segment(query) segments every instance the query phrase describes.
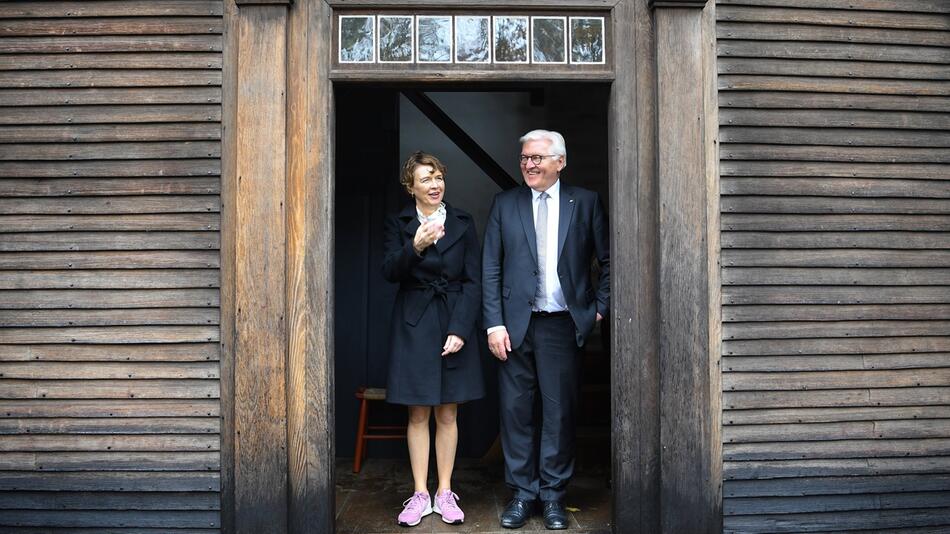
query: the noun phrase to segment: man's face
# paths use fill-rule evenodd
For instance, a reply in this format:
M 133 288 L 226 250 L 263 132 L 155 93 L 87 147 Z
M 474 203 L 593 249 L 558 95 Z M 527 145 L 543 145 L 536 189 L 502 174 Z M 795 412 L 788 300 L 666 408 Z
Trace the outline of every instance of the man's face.
M 525 183 L 532 189 L 538 191 L 545 191 L 557 181 L 560 172 L 564 166 L 564 158 L 560 156 L 553 156 L 550 151 L 551 142 L 547 140 L 532 140 L 524 143 L 521 152 L 522 158 L 529 156 L 527 160 L 521 163 L 521 170 Z M 544 156 L 539 163 L 535 163 L 531 160 L 530 156 Z

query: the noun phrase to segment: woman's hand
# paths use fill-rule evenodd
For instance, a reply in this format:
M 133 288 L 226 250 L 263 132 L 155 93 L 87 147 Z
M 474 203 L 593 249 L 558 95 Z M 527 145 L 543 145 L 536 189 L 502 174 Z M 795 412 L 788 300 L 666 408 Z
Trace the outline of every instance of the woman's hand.
M 427 247 L 431 245 L 437 240 L 444 236 L 445 230 L 443 225 L 427 221 L 419 226 L 415 234 L 413 242 L 413 246 L 417 254 L 421 254 Z
M 458 352 L 464 345 L 464 340 L 458 336 L 451 334 L 447 336 L 447 338 L 443 348 L 442 356 L 446 356 L 450 354 Z

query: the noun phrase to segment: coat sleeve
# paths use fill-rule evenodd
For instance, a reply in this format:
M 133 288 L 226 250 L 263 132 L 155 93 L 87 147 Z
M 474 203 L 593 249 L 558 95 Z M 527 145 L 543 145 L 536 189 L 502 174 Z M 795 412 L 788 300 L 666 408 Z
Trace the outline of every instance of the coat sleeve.
M 593 213 L 593 221 L 592 230 L 594 242 L 594 251 L 600 267 L 600 276 L 597 291 L 597 302 L 596 311 L 606 318 L 610 308 L 610 257 L 609 234 L 609 226 L 605 211 L 598 194 L 595 198 Z
M 466 341 L 471 341 L 467 338 L 473 335 L 474 329 L 481 307 L 481 253 L 473 220 L 470 220 L 464 236 L 464 263 L 461 281 L 462 287 L 461 294 L 452 312 L 448 327 L 448 333 L 461 337 Z
M 412 270 L 422 259 L 414 250 L 411 239 L 405 239 L 402 234 L 403 229 L 398 218 L 390 215 L 386 220 L 384 228 L 384 256 L 382 264 L 382 275 L 388 282 L 397 283 L 410 280 Z
M 485 231 L 482 267 L 482 277 L 483 327 L 488 328 L 504 325 L 502 301 L 502 279 L 503 243 L 501 230 L 500 209 L 497 196 L 491 207 Z

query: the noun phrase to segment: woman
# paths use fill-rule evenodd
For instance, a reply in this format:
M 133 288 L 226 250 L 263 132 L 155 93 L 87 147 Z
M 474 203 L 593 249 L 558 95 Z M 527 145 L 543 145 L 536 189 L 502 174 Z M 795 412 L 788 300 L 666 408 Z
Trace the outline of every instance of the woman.
M 445 203 L 445 166 L 434 156 L 417 151 L 405 162 L 400 181 L 415 202 L 397 215 L 388 218 L 384 233 L 385 253 L 382 272 L 388 281 L 401 284 L 394 304 L 387 397 L 389 402 L 408 406 L 409 416 L 407 435 L 414 486 L 414 495 L 406 500 L 396 522 L 403 526 L 414 526 L 434 510 L 448 524 L 462 524 L 464 515 L 451 488 L 451 480 L 457 443 L 457 403 L 481 398 L 484 393 L 478 346 L 475 340 L 475 323 L 480 311 L 480 253 L 474 222 L 470 215 Z M 429 452 L 429 417 L 434 410 L 436 421 L 435 447 L 438 472 L 438 489 L 433 503 L 427 488 Z

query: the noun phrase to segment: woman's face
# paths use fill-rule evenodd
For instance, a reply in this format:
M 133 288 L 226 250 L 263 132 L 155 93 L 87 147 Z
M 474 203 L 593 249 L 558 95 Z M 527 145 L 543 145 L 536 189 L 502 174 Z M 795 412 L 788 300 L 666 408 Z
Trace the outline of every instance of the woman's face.
M 421 208 L 427 208 L 429 212 L 439 206 L 443 198 L 445 187 L 444 178 L 442 172 L 429 165 L 417 165 L 413 172 L 413 185 L 411 191 L 416 201 L 417 205 Z

